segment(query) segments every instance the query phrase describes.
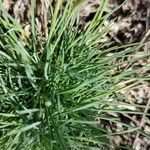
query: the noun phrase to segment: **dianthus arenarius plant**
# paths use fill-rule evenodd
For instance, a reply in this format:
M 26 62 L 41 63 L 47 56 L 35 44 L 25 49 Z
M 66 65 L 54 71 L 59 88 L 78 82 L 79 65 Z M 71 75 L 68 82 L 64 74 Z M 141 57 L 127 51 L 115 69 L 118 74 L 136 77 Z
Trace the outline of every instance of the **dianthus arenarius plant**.
M 37 32 L 37 27 L 35 23 L 35 14 L 34 16 L 35 1 L 33 0 L 30 5 L 31 23 L 31 38 L 28 38 L 22 27 L 4 8 L 1 1 L 0 6 L 1 15 L 0 20 L 0 149 L 3 150 L 63 150 L 89 149 L 94 150 L 103 148 L 109 150 L 109 137 L 116 134 L 105 129 L 101 122 L 121 123 L 125 130 L 121 132 L 130 132 L 137 129 L 119 121 L 119 119 L 108 115 L 108 112 L 115 111 L 119 113 L 123 113 L 124 108 L 116 106 L 119 102 L 120 90 L 124 89 L 124 83 L 132 78 L 132 83 L 137 80 L 131 76 L 138 71 L 129 68 L 122 70 L 118 67 L 130 62 L 127 56 L 131 57 L 138 45 L 134 44 L 119 47 L 114 45 L 110 41 L 103 43 L 98 42 L 109 32 L 111 25 L 104 27 L 104 23 L 117 8 L 110 13 L 104 13 L 108 0 L 101 0 L 100 5 L 95 16 L 89 25 L 86 26 L 84 31 L 80 31 L 76 17 L 80 8 L 84 1 L 80 0 L 75 1 L 69 0 L 63 5 L 63 0 L 58 0 L 54 7 L 50 7 L 51 16 L 50 21 L 49 34 L 43 45 L 43 51 L 38 47 Z M 125 61 L 118 61 L 123 59 Z

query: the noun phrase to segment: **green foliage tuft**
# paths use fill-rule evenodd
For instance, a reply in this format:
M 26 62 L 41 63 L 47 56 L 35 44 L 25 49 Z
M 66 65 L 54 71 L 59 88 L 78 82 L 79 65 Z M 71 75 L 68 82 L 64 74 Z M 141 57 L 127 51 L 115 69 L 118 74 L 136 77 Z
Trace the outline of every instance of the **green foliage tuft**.
M 34 15 L 34 1 L 31 5 L 32 27 L 32 39 L 25 39 L 25 34 L 22 28 L 3 8 L 0 2 L 0 10 L 2 14 L 0 21 L 0 150 L 9 150 L 66 150 L 70 149 L 74 150 L 85 149 L 89 150 L 109 149 L 110 144 L 109 137 L 116 134 L 108 131 L 102 126 L 101 121 L 109 121 L 115 123 L 119 123 L 127 129 L 121 132 L 131 132 L 138 129 L 119 121 L 119 118 L 111 117 L 106 113 L 110 111 L 115 111 L 119 113 L 124 113 L 125 109 L 116 107 L 119 102 L 120 90 L 125 87 L 122 83 L 128 81 L 137 70 L 126 69 L 125 71 L 115 69 L 124 63 L 130 63 L 128 59 L 122 62 L 117 61 L 132 55 L 138 44 L 133 44 L 120 47 L 112 45 L 110 41 L 99 45 L 98 41 L 102 38 L 109 32 L 110 26 L 104 27 L 103 23 L 109 17 L 108 13 L 105 17 L 103 14 L 107 5 L 107 1 L 101 0 L 101 6 L 92 22 L 85 30 L 79 33 L 79 27 L 76 23 L 76 16 L 80 7 L 84 1 L 79 0 L 76 4 L 71 0 L 67 1 L 65 7 L 62 7 L 62 0 L 58 0 L 55 9 L 52 9 L 51 24 L 48 38 L 43 45 L 43 52 L 38 45 Z M 131 81 L 137 81 L 135 78 Z M 108 55 L 110 53 L 113 55 Z

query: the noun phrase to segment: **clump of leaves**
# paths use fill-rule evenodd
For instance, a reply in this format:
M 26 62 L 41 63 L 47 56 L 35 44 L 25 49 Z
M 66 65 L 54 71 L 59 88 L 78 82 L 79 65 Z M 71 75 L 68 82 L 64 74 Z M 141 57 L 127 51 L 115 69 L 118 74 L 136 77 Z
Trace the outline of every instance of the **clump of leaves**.
M 51 7 L 50 30 L 48 38 L 43 46 L 43 50 L 40 49 L 39 44 L 37 40 L 35 19 L 34 12 L 35 3 L 31 0 L 31 14 L 32 38 L 28 39 L 21 25 L 16 22 L 4 9 L 0 1 L 1 16 L 0 21 L 0 149 L 6 149 L 10 150 L 21 149 L 39 149 L 56 150 L 60 149 L 64 150 L 71 149 L 98 149 L 102 148 L 109 149 L 109 137 L 116 134 L 108 131 L 100 125 L 101 120 L 108 121 L 115 123 L 119 123 L 127 129 L 121 132 L 129 132 L 137 129 L 126 124 L 119 122 L 119 118 L 111 117 L 106 112 L 115 111 L 119 113 L 123 113 L 124 108 L 113 107 L 118 100 L 119 91 L 124 87 L 123 83 L 133 77 L 132 75 L 139 70 L 126 69 L 124 71 L 116 69 L 121 65 L 130 61 L 127 59 L 122 62 L 118 61 L 132 55 L 137 45 L 135 44 L 119 47 L 118 46 L 112 47 L 112 42 L 101 43 L 97 42 L 109 32 L 110 26 L 103 26 L 104 22 L 108 19 L 111 13 L 103 15 L 108 1 L 102 0 L 100 7 L 91 23 L 83 31 L 79 33 L 79 29 L 76 17 L 79 9 L 84 1 L 82 0 L 75 2 L 68 0 L 64 7 L 61 0 L 56 1 L 55 9 Z M 114 61 L 119 63 L 114 63 Z

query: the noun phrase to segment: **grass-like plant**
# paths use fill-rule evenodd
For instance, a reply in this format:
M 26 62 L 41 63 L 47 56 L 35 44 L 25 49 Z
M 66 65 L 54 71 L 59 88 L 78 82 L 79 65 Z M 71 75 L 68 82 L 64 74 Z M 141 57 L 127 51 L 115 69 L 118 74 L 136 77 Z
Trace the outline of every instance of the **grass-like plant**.
M 48 37 L 43 45 L 43 50 L 40 49 L 37 36 L 37 32 L 34 13 L 35 1 L 33 0 L 31 4 L 31 38 L 28 38 L 21 25 L 16 22 L 14 18 L 7 13 L 3 7 L 2 2 L 0 2 L 0 9 L 1 13 L 0 24 L 0 150 L 67 150 L 71 149 L 74 150 L 85 149 L 90 150 L 109 149 L 110 146 L 109 137 L 118 134 L 130 132 L 134 131 L 138 129 L 120 121 L 119 117 L 108 116 L 108 112 L 127 113 L 131 112 L 126 105 L 120 104 L 122 98 L 119 91 L 126 87 L 124 83 L 131 80 L 133 85 L 137 79 L 132 76 L 140 70 L 138 69 L 135 70 L 130 68 L 122 70 L 118 68 L 124 64 L 130 64 L 131 60 L 127 58 L 132 56 L 138 44 L 132 44 L 124 46 L 113 46 L 112 42 L 108 42 L 100 44 L 98 41 L 108 33 L 111 26 L 104 26 L 104 22 L 112 15 L 110 13 L 103 16 L 108 0 L 101 0 L 101 4 L 94 18 L 84 31 L 79 32 L 79 27 L 76 21 L 76 17 L 79 9 L 84 1 L 78 0 L 75 2 L 72 0 L 67 0 L 66 4 L 62 6 L 62 0 L 56 1 L 55 9 L 51 7 L 50 29 Z M 124 130 L 119 133 L 111 133 L 102 126 L 101 121 L 106 121 L 122 125 Z M 131 113 L 140 113 L 135 110 Z

